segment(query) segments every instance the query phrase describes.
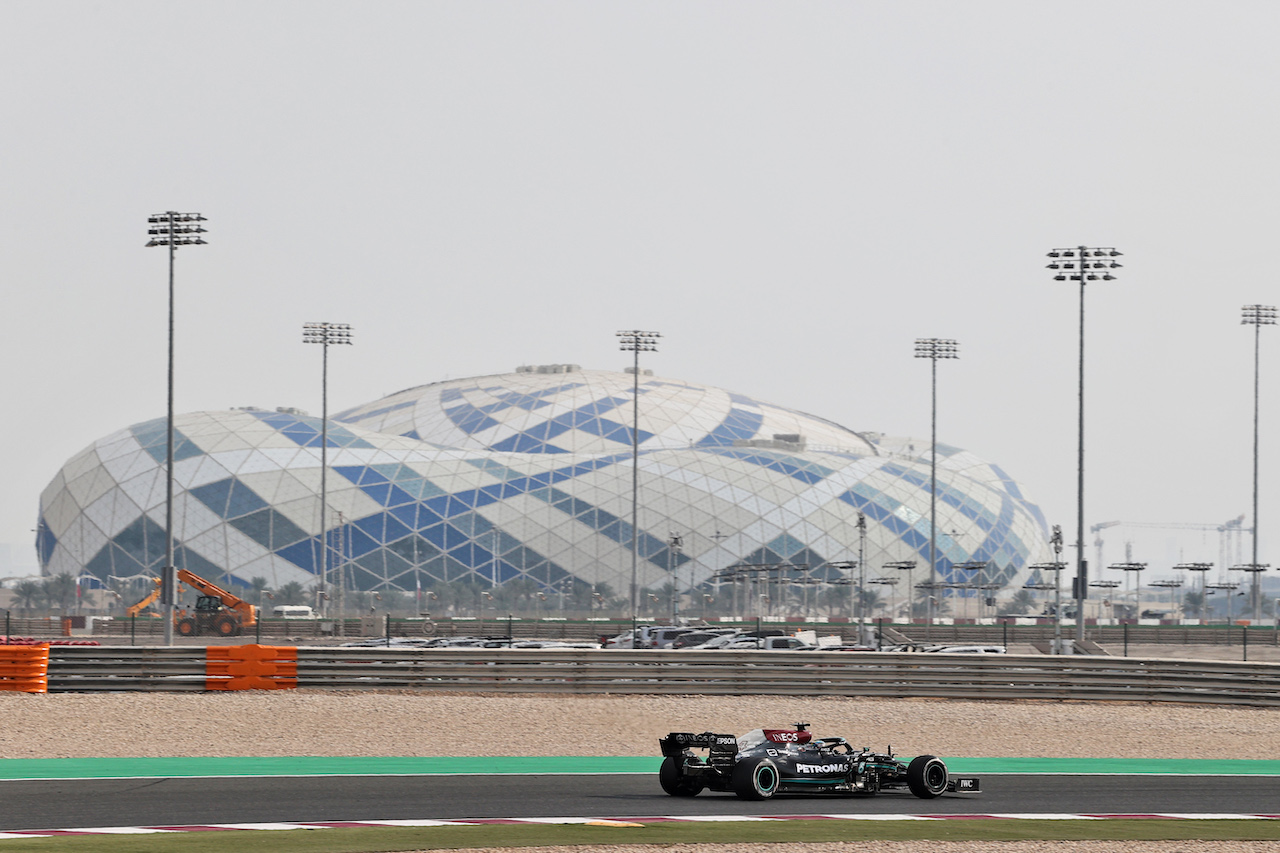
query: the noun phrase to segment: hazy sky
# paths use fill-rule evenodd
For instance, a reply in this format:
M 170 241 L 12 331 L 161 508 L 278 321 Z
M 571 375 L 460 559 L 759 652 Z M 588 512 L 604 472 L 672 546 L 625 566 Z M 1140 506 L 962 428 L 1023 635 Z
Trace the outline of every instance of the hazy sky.
M 939 363 L 939 438 L 1001 464 L 1074 538 L 1078 286 L 1051 280 L 1045 251 L 1083 243 L 1124 251 L 1119 279 L 1088 289 L 1086 521 L 1219 523 L 1252 510 L 1253 330 L 1238 323 L 1243 303 L 1277 303 L 1279 7 L 1275 2 L 695 2 L 0 2 L 0 261 L 5 327 L 0 339 L 5 441 L 0 474 L 0 540 L 31 550 L 40 492 L 69 457 L 102 435 L 165 414 L 166 250 L 144 248 L 147 215 L 173 209 L 206 215 L 209 245 L 178 252 L 178 411 L 291 405 L 320 413 L 320 349 L 300 343 L 304 321 L 350 322 L 356 345 L 331 352 L 332 411 L 418 384 L 554 361 L 621 369 L 616 329 L 660 329 L 662 348 L 643 362 L 661 375 L 713 384 L 869 431 L 929 436 L 929 362 L 912 358 L 915 337 L 958 338 L 961 360 Z M 1280 329 L 1262 330 L 1262 561 L 1271 561 L 1280 517 Z M 1216 533 L 1136 541 L 1134 557 L 1161 569 L 1177 559 L 1218 560 Z

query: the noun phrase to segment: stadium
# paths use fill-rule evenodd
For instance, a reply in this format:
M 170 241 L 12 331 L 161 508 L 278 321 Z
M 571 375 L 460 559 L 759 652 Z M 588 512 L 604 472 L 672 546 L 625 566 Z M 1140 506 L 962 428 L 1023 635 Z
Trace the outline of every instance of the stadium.
M 849 584 L 861 549 L 867 579 L 900 574 L 884 564 L 916 560 L 915 583 L 927 580 L 930 545 L 930 442 L 855 431 L 827 420 L 694 382 L 563 365 L 523 366 L 512 373 L 444 381 L 413 388 L 331 415 L 327 428 L 326 523 L 321 525 L 321 419 L 292 409 L 240 409 L 179 415 L 175 420 L 175 564 L 236 589 L 263 577 L 272 589 L 293 581 L 312 589 L 322 568 L 350 591 L 411 591 L 462 582 L 492 589 L 516 582 L 550 595 L 578 583 L 625 596 L 634 575 L 641 589 L 675 588 L 692 599 L 720 591 L 725 581 L 761 580 L 766 566 L 798 597 L 805 584 Z M 107 435 L 71 458 L 42 493 L 36 545 L 44 574 L 91 575 L 100 581 L 159 574 L 165 554 L 166 424 L 162 417 Z M 1029 565 L 1049 559 L 1044 516 L 1001 467 L 940 443 L 937 460 L 937 564 L 944 597 L 1020 585 L 1031 577 Z M 632 418 L 637 417 L 638 467 L 633 467 Z M 634 472 L 638 526 L 632 530 Z

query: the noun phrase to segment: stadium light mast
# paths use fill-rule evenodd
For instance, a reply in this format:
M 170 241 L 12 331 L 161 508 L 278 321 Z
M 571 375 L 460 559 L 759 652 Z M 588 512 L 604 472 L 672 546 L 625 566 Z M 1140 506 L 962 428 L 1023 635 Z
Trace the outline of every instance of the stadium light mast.
M 930 358 L 932 381 L 931 385 L 930 504 L 929 584 L 937 584 L 936 536 L 937 518 L 936 438 L 937 414 L 937 360 L 942 359 L 958 359 L 958 342 L 952 339 L 926 338 L 918 338 L 915 342 L 915 358 Z M 936 600 L 930 597 L 926 623 L 932 625 L 935 620 Z
M 631 574 L 631 615 L 633 626 L 633 643 L 635 626 L 638 616 L 638 464 L 639 356 L 640 352 L 657 352 L 657 339 L 661 337 L 661 333 L 650 331 L 631 330 L 616 332 L 621 351 L 633 352 L 633 421 L 631 433 L 632 445 L 632 523 Z
M 1084 419 L 1085 289 L 1088 282 L 1101 280 L 1110 281 L 1116 279 L 1111 271 L 1120 268 L 1120 264 L 1114 259 L 1122 254 L 1112 247 L 1091 247 L 1080 246 L 1072 248 L 1054 248 L 1047 254 L 1051 261 L 1046 267 L 1054 271 L 1054 281 L 1078 281 L 1080 285 L 1079 300 L 1078 433 L 1077 521 L 1075 594 L 1077 618 L 1077 639 L 1083 641 L 1085 637 L 1084 600 L 1087 593 L 1087 564 L 1084 557 L 1085 540 L 1084 501 Z
M 327 353 L 329 345 L 352 345 L 351 325 L 325 322 L 308 322 L 303 324 L 303 343 L 318 344 L 322 346 L 322 402 L 321 437 L 320 551 L 321 560 L 319 589 L 320 593 L 319 602 L 322 616 L 328 613 L 327 597 L 324 595 L 328 576 L 329 552 L 327 529 L 327 411 Z
M 173 645 L 173 626 L 176 601 L 176 575 L 173 527 L 175 434 L 174 420 L 175 310 L 175 257 L 177 248 L 181 246 L 207 244 L 202 236 L 207 230 L 200 224 L 208 220 L 200 214 L 170 211 L 148 217 L 150 239 L 145 247 L 168 246 L 168 326 L 166 450 L 165 556 L 161 574 L 161 601 L 165 610 L 163 641 L 166 646 Z
M 1254 568 L 1250 589 L 1251 617 L 1256 623 L 1261 618 L 1261 599 L 1258 542 L 1259 520 L 1258 516 L 1259 474 L 1259 372 L 1260 330 L 1263 325 L 1275 325 L 1277 321 L 1277 310 L 1275 306 L 1258 305 L 1243 305 L 1241 325 L 1254 325 L 1255 332 L 1253 455 L 1253 488 L 1252 555 L 1251 564 Z

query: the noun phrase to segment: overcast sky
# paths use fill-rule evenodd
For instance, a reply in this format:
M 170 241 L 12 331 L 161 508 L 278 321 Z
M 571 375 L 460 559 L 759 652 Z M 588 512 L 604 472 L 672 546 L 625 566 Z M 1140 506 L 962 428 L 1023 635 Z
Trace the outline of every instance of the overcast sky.
M 1053 281 L 1044 252 L 1063 245 L 1114 246 L 1125 254 L 1117 281 L 1090 286 L 1087 296 L 1087 521 L 1216 524 L 1252 511 L 1253 333 L 1239 324 L 1242 304 L 1277 302 L 1279 4 L 1272 2 L 743 2 L 27 2 L 0 0 L 0 263 L 5 325 L 0 341 L 5 440 L 0 475 L 0 536 L 31 566 L 39 493 L 68 458 L 106 433 L 165 414 L 166 250 L 144 248 L 147 215 L 173 209 L 207 215 L 210 244 L 178 252 L 178 412 L 245 406 L 320 408 L 320 349 L 300 342 L 304 321 L 350 322 L 356 345 L 331 352 L 330 399 L 334 411 L 414 385 L 548 362 L 621 369 L 615 330 L 659 329 L 662 349 L 643 361 L 659 375 L 713 384 L 869 431 L 929 436 L 929 362 L 912 358 L 915 337 L 957 338 L 961 359 L 939 364 L 938 438 L 1001 464 L 1075 538 L 1078 286 Z M 1262 330 L 1261 561 L 1271 561 L 1280 515 L 1280 330 Z M 1162 571 L 1176 559 L 1218 561 L 1218 534 L 1147 531 L 1132 556 Z M 1122 558 L 1118 535 L 1106 560 Z

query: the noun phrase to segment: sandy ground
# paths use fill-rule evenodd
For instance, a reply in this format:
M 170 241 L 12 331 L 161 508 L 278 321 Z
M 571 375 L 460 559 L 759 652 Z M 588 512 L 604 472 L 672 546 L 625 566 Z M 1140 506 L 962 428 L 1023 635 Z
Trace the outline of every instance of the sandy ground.
M 658 738 L 671 731 L 714 731 L 740 733 L 760 726 L 785 727 L 797 721 L 810 722 L 815 732 L 843 735 L 859 746 L 892 747 L 897 753 L 955 756 L 1212 758 L 1225 756 L 1270 758 L 1280 756 L 1280 709 L 1055 702 L 998 703 L 938 700 L 778 697 L 487 695 L 446 695 L 405 692 L 332 692 L 300 690 L 272 692 L 173 694 L 0 694 L 0 758 L 174 756 L 371 756 L 471 754 L 478 739 L 495 755 L 656 755 Z

